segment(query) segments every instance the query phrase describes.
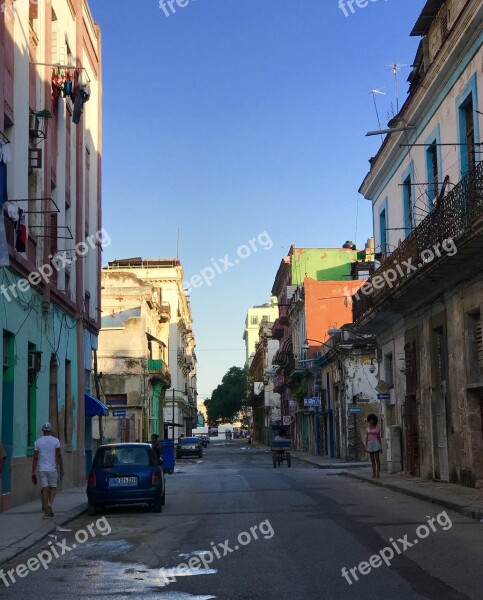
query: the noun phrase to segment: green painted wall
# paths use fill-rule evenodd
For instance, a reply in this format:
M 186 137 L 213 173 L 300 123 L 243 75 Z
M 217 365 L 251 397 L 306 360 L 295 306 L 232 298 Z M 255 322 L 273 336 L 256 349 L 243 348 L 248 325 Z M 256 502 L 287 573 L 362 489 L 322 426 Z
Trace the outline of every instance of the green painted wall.
M 309 277 L 319 281 L 349 281 L 351 269 L 351 264 L 357 261 L 358 257 L 358 250 L 353 250 L 338 248 L 294 248 L 291 264 L 292 270 L 292 283 L 295 285 L 301 285 L 305 277 Z
M 11 367 L 3 370 L 3 384 L 0 388 L 0 420 L 13 421 L 12 432 L 11 457 L 22 457 L 30 455 L 28 443 L 40 436 L 42 423 L 49 419 L 50 358 L 54 352 L 59 360 L 57 395 L 57 404 L 60 415 L 65 405 L 65 359 L 71 360 L 71 385 L 75 408 L 72 440 L 67 440 L 75 450 L 77 425 L 76 420 L 78 401 L 78 385 L 77 336 L 75 320 L 54 304 L 50 304 L 48 311 L 42 311 L 42 299 L 36 290 L 31 288 L 25 292 L 20 292 L 14 283 L 19 279 L 9 268 L 3 268 L 0 273 L 0 288 L 3 283 L 8 293 L 0 293 L 0 331 L 13 334 L 12 347 Z M 42 352 L 41 369 L 33 381 L 29 379 L 27 362 L 29 347 Z M 31 440 L 28 439 L 29 425 L 28 405 L 29 389 L 31 393 L 31 406 L 36 412 L 30 416 Z M 10 415 L 8 396 L 11 387 L 15 401 L 13 407 L 13 415 Z M 54 431 L 64 445 L 63 431 Z M 7 289 L 14 284 L 17 297 Z M 6 422 L 4 424 L 9 430 L 11 425 Z M 33 395 L 32 385 L 36 389 Z

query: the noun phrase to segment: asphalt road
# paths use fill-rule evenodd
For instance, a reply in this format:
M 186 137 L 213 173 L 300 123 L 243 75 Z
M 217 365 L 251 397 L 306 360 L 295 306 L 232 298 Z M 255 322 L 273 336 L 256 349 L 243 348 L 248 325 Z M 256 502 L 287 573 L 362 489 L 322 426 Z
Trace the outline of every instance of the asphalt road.
M 3 568 L 4 572 L 20 566 L 21 579 L 14 572 L 15 584 L 4 574 L 8 587 L 0 578 L 0 598 L 37 600 L 81 598 L 118 600 L 124 598 L 172 600 L 245 599 L 319 599 L 358 598 L 403 599 L 422 598 L 447 599 L 482 598 L 483 585 L 483 525 L 437 506 L 342 476 L 339 472 L 319 470 L 294 460 L 291 468 L 273 469 L 270 455 L 264 449 L 248 448 L 238 441 L 228 442 L 212 440 L 201 461 L 178 460 L 179 472 L 167 477 L 167 502 L 161 514 L 152 513 L 141 507 L 113 508 L 96 518 L 84 515 L 56 533 L 57 538 L 48 537 Z M 37 561 L 29 563 L 38 570 L 28 570 L 28 559 L 42 556 L 46 569 Z

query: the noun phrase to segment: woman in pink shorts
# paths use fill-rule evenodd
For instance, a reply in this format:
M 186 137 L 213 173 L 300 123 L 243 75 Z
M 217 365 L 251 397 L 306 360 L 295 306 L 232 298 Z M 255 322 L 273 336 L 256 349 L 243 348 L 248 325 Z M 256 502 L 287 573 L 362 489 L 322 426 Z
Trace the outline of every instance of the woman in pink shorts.
M 378 418 L 375 414 L 370 414 L 367 419 L 369 425 L 366 431 L 366 451 L 370 454 L 373 472 L 373 478 L 380 478 L 380 453 L 382 449 L 381 440 L 381 434 L 380 429 L 377 424 L 378 422 Z

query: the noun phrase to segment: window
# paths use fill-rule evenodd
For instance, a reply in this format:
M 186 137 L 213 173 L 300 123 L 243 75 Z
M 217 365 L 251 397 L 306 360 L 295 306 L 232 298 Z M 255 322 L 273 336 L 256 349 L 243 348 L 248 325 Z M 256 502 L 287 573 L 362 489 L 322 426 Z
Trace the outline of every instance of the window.
M 58 361 L 56 355 L 52 353 L 50 363 L 49 392 L 49 420 L 58 436 L 59 433 L 58 422 Z
M 475 132 L 474 121 L 473 100 L 471 96 L 463 109 L 464 113 L 465 126 L 466 160 L 468 172 L 471 172 L 475 167 Z
M 65 409 L 64 420 L 64 444 L 71 444 L 72 439 L 73 411 L 73 403 L 71 381 L 72 374 L 71 361 L 67 360 L 65 362 L 65 396 L 64 405 Z
M 479 310 L 466 314 L 466 339 L 468 379 L 468 383 L 479 383 L 483 376 L 483 328 L 481 314 Z
M 426 151 L 427 157 L 428 187 L 428 195 L 430 202 L 430 207 L 432 208 L 436 202 L 439 191 L 439 179 L 438 156 L 438 150 L 436 141 L 434 141 Z
M 456 106 L 460 160 L 461 165 L 460 169 L 462 178 L 473 171 L 476 165 L 476 147 L 480 141 L 479 120 L 479 116 L 476 110 L 477 106 L 478 89 L 477 77 L 475 72 L 469 79 L 463 91 L 456 100 Z
M 414 226 L 413 219 L 413 192 L 412 179 L 410 174 L 403 182 L 403 204 L 404 226 L 406 236 L 410 234 Z
M 380 244 L 381 252 L 384 257 L 388 254 L 387 235 L 387 222 L 386 209 L 383 209 L 380 213 L 379 217 L 380 239 Z
M 27 371 L 27 448 L 33 451 L 34 443 L 36 439 L 36 416 L 37 418 L 36 409 L 36 394 L 37 386 L 36 377 L 34 373 L 28 370 Z M 36 348 L 34 344 L 28 343 L 28 353 L 35 351 Z
M 390 388 L 394 388 L 394 375 L 393 354 L 391 353 L 385 355 L 385 378 Z
M 85 202 L 85 224 L 84 222 L 85 230 L 85 237 L 88 237 L 89 233 L 90 205 L 90 152 L 88 148 L 86 148 L 85 163 L 85 188 L 84 192 Z
M 250 321 L 251 325 L 257 325 L 258 323 L 258 317 L 256 316 L 252 316 Z
M 437 380 L 439 384 L 440 383 L 447 380 L 447 376 L 446 353 L 446 348 L 444 336 L 444 331 L 443 327 L 439 327 L 434 330 L 435 351 L 436 367 Z

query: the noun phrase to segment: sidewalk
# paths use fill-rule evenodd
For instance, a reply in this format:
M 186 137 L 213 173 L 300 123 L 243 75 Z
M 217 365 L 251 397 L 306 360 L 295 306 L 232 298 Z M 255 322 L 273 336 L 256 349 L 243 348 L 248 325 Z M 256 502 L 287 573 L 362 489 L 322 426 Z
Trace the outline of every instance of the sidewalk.
M 322 469 L 338 469 L 344 471 L 343 475 L 414 497 L 415 498 L 433 503 L 462 514 L 473 519 L 483 520 L 483 489 L 468 488 L 459 485 L 407 476 L 402 473 L 392 475 L 382 472 L 380 479 L 373 479 L 371 466 L 369 462 L 345 463 L 335 459 L 329 459 L 325 457 L 315 456 L 300 451 L 291 451 L 292 457 Z
M 0 514 L 0 565 L 10 560 L 39 541 L 44 537 L 83 513 L 87 507 L 85 486 L 78 488 L 70 488 L 58 493 L 54 501 L 53 507 L 55 515 L 52 519 L 42 519 L 42 514 L 40 499 L 13 508 Z
M 301 461 L 312 465 L 317 468 L 324 469 L 356 469 L 371 467 L 371 462 L 344 462 L 338 459 L 333 459 L 322 456 L 317 456 L 301 451 L 291 451 L 291 456 Z

